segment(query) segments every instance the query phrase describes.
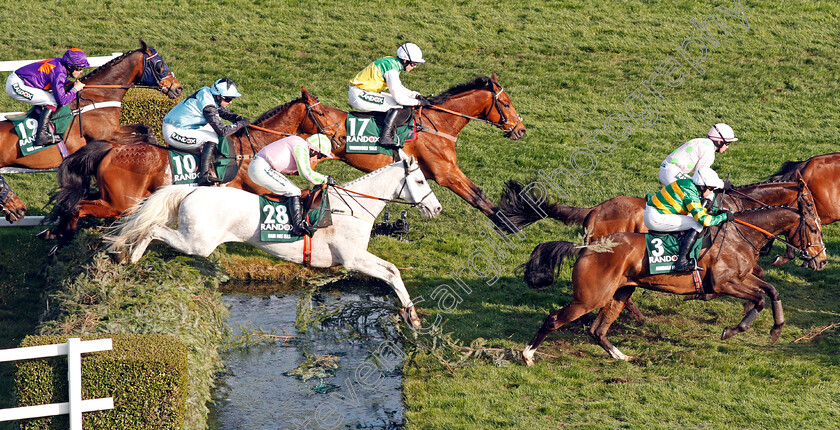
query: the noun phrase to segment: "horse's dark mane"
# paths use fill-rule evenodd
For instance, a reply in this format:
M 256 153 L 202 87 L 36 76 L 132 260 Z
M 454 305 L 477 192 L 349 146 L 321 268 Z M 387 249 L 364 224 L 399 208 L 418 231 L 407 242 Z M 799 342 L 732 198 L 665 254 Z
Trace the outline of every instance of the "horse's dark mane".
M 259 124 L 265 121 L 274 116 L 280 112 L 288 109 L 291 105 L 302 102 L 304 98 L 303 96 L 291 101 L 279 106 L 273 108 L 263 114 L 252 123 Z
M 114 64 L 118 63 L 131 54 L 132 54 L 141 50 L 139 49 L 131 51 L 122 54 L 122 55 L 111 60 L 82 77 L 79 80 L 83 82 L 95 76 L 103 71 L 103 70 L 108 69 Z
M 765 185 L 778 184 L 788 183 L 795 184 L 795 181 L 785 180 L 770 179 L 765 181 L 748 184 L 733 187 L 734 189 L 739 190 L 743 188 L 753 187 L 761 185 Z
M 491 81 L 490 77 L 481 75 L 483 76 L 478 76 L 473 80 L 464 84 L 460 84 L 447 90 L 440 94 L 430 98 L 429 101 L 434 104 L 440 104 L 446 101 L 453 96 L 459 94 L 469 91 L 483 88 L 489 85 Z
M 794 181 L 796 172 L 800 170 L 808 160 L 803 161 L 788 161 L 784 162 L 778 171 L 774 174 L 769 177 L 768 180 L 775 181 Z

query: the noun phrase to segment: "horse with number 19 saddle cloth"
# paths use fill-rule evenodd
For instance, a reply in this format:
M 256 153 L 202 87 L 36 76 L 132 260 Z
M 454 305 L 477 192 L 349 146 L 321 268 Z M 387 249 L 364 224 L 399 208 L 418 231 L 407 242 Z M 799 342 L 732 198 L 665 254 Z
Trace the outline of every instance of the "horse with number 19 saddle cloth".
M 18 146 L 22 157 L 33 154 L 50 147 L 52 145 L 40 146 L 35 145 L 36 136 L 41 109 L 45 109 L 40 106 L 34 106 L 26 112 L 21 114 L 7 116 L 7 119 L 12 123 L 14 131 L 18 136 Z M 74 117 L 73 116 L 70 107 L 65 105 L 59 108 L 53 115 L 50 125 L 50 132 L 61 140 L 57 143 L 65 157 L 67 152 L 66 148 L 61 149 L 64 145 L 63 136 L 67 131 Z

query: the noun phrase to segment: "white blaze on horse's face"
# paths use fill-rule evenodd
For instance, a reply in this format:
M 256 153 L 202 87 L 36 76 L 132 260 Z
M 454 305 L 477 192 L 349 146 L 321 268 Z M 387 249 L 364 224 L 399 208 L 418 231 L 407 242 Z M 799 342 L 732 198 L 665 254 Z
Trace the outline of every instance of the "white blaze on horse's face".
M 440 203 L 434 194 L 428 182 L 413 157 L 405 161 L 408 174 L 403 179 L 404 182 L 398 197 L 412 204 L 416 204 L 421 211 L 424 217 L 431 218 L 438 216 L 441 211 L 441 207 Z

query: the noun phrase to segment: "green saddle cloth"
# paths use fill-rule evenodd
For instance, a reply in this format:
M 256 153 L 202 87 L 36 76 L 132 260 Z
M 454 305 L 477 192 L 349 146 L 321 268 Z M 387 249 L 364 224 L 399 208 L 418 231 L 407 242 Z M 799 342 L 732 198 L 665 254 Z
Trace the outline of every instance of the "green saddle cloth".
M 346 121 L 346 128 L 347 132 L 345 153 L 382 154 L 393 156 L 394 150 L 390 148 L 383 148 L 378 144 L 381 133 L 381 129 L 372 116 L 358 117 L 349 112 Z M 397 127 L 397 131 L 395 141 L 404 143 L 409 140 L 414 140 L 416 133 L 413 117 L 408 125 Z
M 50 147 L 52 145 L 34 147 L 39 118 L 34 112 L 38 107 L 34 106 L 26 112 L 22 114 L 6 117 L 12 124 L 15 131 L 19 138 L 18 143 L 22 156 L 30 155 Z M 63 136 L 66 132 L 73 119 L 73 115 L 69 106 L 62 106 L 53 115 L 51 121 L 55 128 L 54 135 Z
M 260 219 L 260 240 L 264 242 L 294 242 L 303 239 L 303 236 L 296 236 L 290 234 L 291 227 L 290 222 L 288 200 L 279 201 L 261 194 L 259 199 Z M 328 218 L 329 211 L 326 197 L 323 198 L 320 205 L 310 208 L 306 215 L 311 225 L 321 227 L 321 223 Z
M 645 233 L 647 252 L 647 256 L 650 268 L 650 275 L 672 273 L 674 264 L 678 257 L 682 235 L 649 233 Z M 689 253 L 689 258 L 697 259 L 703 246 L 703 238 L 698 238 Z
M 169 150 L 170 165 L 172 170 L 173 180 L 173 184 L 193 184 L 197 183 L 200 155 L 170 150 Z M 213 164 L 217 177 L 229 182 L 227 177 L 229 165 L 235 161 L 231 156 L 232 152 L 228 140 L 222 137 L 216 147 L 217 153 L 221 154 L 221 158 L 216 159 Z

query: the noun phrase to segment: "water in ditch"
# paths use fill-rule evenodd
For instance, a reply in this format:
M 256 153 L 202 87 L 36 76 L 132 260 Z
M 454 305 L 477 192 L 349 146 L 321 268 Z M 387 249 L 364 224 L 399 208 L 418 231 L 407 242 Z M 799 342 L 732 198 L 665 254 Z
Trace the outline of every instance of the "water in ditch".
M 375 318 L 359 319 L 358 337 L 347 339 L 348 327 L 337 324 L 308 329 L 302 334 L 294 326 L 298 303 L 304 293 L 291 293 L 286 295 L 262 297 L 244 294 L 229 295 L 224 298 L 230 309 L 230 325 L 235 337 L 246 331 L 298 337 L 288 342 L 276 341 L 243 348 L 235 348 L 223 354 L 225 368 L 215 392 L 209 420 L 211 429 L 282 429 L 289 428 L 312 429 L 391 429 L 402 428 L 404 421 L 400 370 L 402 366 L 402 356 L 398 346 L 387 340 L 382 331 L 376 324 L 366 322 Z M 357 291 L 352 293 L 322 292 L 311 296 L 314 304 L 332 305 L 357 300 L 390 303 L 390 298 Z

